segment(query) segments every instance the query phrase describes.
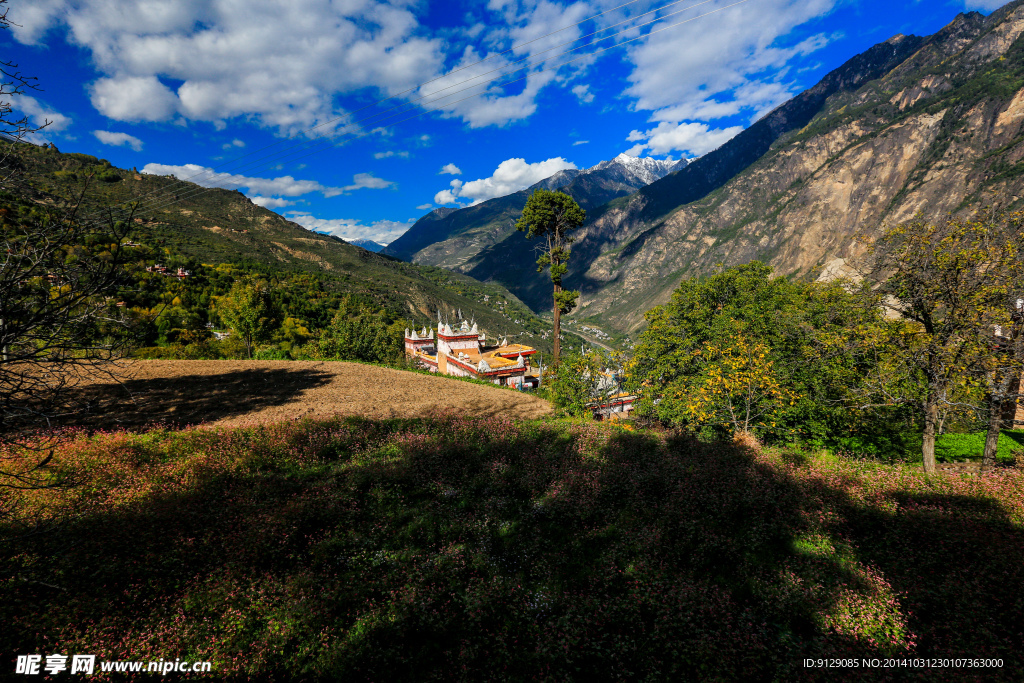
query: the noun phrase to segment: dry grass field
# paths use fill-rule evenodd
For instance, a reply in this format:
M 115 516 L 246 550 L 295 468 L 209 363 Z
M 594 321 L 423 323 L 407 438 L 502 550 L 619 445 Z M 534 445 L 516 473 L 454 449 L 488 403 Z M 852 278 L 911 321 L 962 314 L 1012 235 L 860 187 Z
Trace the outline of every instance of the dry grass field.
M 442 410 L 483 417 L 497 416 L 535 418 L 553 413 L 549 403 L 532 395 L 434 376 L 348 362 L 287 361 L 199 361 L 147 360 L 131 362 L 121 383 L 98 382 L 83 388 L 91 405 L 90 413 L 76 421 L 80 426 L 108 428 L 134 428 L 156 423 L 182 426 L 204 424 L 224 426 L 283 421 L 296 418 L 353 415 L 376 418 L 425 416 Z

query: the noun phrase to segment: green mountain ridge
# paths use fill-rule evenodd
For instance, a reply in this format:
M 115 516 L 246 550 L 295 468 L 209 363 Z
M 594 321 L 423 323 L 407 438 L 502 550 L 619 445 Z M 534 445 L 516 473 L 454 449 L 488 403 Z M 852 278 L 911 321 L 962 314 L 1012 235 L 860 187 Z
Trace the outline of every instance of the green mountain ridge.
M 205 188 L 170 176 L 155 176 L 117 168 L 104 161 L 85 154 L 59 152 L 56 148 L 19 144 L 6 163 L 16 171 L 17 184 L 6 188 L 9 192 L 38 204 L 56 205 L 64 198 L 83 195 L 78 218 L 91 221 L 105 214 L 109 207 L 124 206 L 138 199 L 131 239 L 163 252 L 170 263 L 228 264 L 265 273 L 310 273 L 320 277 L 323 286 L 340 295 L 354 294 L 420 326 L 437 320 L 438 312 L 451 319 L 461 312 L 466 318 L 472 317 L 488 335 L 506 335 L 547 351 L 551 342 L 542 336 L 550 327 L 503 287 L 439 268 L 411 264 L 349 244 L 340 238 L 313 232 L 255 204 L 238 191 Z M 114 218 L 126 216 L 123 209 L 114 210 Z

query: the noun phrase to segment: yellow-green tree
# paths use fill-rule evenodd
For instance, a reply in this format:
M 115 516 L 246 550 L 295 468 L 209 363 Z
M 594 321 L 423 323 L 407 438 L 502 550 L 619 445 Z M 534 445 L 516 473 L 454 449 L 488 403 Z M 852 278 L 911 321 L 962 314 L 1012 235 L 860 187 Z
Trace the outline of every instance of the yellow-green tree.
M 575 240 L 569 233 L 581 226 L 585 220 L 585 211 L 567 194 L 537 188 L 529 198 L 515 226 L 517 230 L 526 232 L 528 239 L 539 237 L 545 239 L 545 246 L 537 262 L 539 273 L 548 268 L 553 287 L 553 357 L 552 366 L 557 367 L 560 353 L 560 318 L 574 309 L 579 297 L 579 291 L 562 289 L 562 281 L 567 269 L 567 263 L 571 255 L 569 247 Z
M 782 406 L 792 406 L 800 396 L 784 384 L 777 375 L 771 349 L 763 343 L 747 341 L 741 334 L 724 344 L 712 342 L 693 350 L 690 361 L 699 370 L 696 374 L 679 377 L 668 389 L 667 394 L 672 397 L 680 416 L 688 424 L 696 428 L 709 425 L 725 427 L 735 434 L 753 434 L 757 428 L 775 427 L 774 416 Z
M 549 380 L 548 385 L 553 402 L 559 410 L 569 415 L 580 417 L 591 413 L 593 403 L 607 398 L 618 390 L 618 384 L 614 377 L 603 374 L 607 369 L 616 367 L 618 359 L 596 351 L 591 351 L 585 354 L 573 353 L 566 357 Z
M 922 450 L 924 470 L 935 470 L 935 441 L 941 406 L 958 403 L 957 396 L 969 393 L 971 382 L 980 382 L 985 374 L 999 373 L 1009 357 L 998 352 L 994 341 L 995 325 L 1011 326 L 1013 306 L 1024 280 L 1022 253 L 1024 214 L 1016 213 L 997 218 L 983 214 L 970 221 L 953 217 L 935 224 L 920 216 L 887 230 L 873 246 L 868 282 L 875 287 L 863 290 L 874 305 L 883 307 L 894 320 L 869 332 L 868 343 L 886 358 L 875 377 L 874 390 L 892 401 L 903 401 L 919 405 L 923 425 Z
M 838 385 L 857 374 L 848 363 L 848 354 L 819 352 L 819 337 L 850 323 L 850 314 L 834 313 L 849 296 L 841 287 L 807 284 L 772 276 L 772 268 L 757 261 L 724 270 L 706 278 L 683 280 L 668 302 L 646 313 L 647 327 L 642 333 L 626 371 L 626 387 L 638 396 L 637 415 L 698 432 L 756 431 L 759 438 L 778 440 L 797 438 L 823 446 L 840 433 L 848 434 L 852 421 L 850 411 L 840 404 L 842 388 Z

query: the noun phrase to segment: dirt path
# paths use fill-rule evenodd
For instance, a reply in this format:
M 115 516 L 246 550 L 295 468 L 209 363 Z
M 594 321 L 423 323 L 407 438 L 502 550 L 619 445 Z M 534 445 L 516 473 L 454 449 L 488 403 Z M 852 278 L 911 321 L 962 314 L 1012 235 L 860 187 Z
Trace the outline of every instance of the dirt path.
M 151 423 L 233 425 L 280 421 L 308 416 L 355 415 L 370 417 L 418 417 L 442 409 L 462 411 L 477 416 L 506 415 L 531 419 L 552 413 L 550 403 L 529 394 L 478 385 L 446 378 L 346 362 L 286 361 L 134 361 L 129 367 L 130 377 L 121 384 L 95 383 L 84 390 L 94 408 L 76 424 L 94 427 L 135 427 Z

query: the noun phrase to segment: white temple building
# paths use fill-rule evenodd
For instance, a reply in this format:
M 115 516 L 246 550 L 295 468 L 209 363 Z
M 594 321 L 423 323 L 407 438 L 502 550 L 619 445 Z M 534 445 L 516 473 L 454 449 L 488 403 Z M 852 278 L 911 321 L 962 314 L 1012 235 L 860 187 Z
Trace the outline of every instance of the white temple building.
M 494 345 L 487 345 L 485 335 L 479 332 L 477 325 L 462 321 L 461 325 L 453 327 L 447 324 L 439 324 L 436 341 L 434 329 L 405 330 L 405 347 L 406 355 L 418 361 L 430 371 L 448 375 L 465 376 L 510 386 L 535 386 L 536 378 L 529 377 L 530 357 L 538 352 L 533 347 L 517 344 L 508 344 L 507 340 Z

